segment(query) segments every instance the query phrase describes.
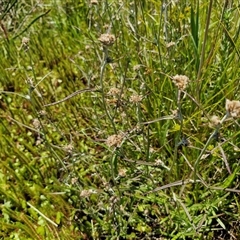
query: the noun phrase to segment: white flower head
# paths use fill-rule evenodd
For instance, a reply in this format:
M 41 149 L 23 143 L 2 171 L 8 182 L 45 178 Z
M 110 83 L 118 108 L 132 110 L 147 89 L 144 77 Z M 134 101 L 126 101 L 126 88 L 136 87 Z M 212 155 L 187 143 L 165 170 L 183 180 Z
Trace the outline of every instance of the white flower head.
M 183 89 L 184 91 L 187 86 L 189 82 L 189 78 L 187 76 L 183 75 L 176 75 L 172 77 L 172 80 L 174 84 L 178 87 L 178 89 L 182 91 Z
M 112 43 L 114 43 L 116 39 L 114 35 L 106 33 L 107 34 L 101 34 L 101 35 L 98 39 L 102 44 L 106 46 L 110 46 L 114 44 Z
M 236 100 L 231 101 L 228 99 L 226 99 L 226 107 L 225 105 L 226 109 L 228 115 L 229 113 L 229 116 L 234 117 L 240 117 L 240 101 L 236 101 Z

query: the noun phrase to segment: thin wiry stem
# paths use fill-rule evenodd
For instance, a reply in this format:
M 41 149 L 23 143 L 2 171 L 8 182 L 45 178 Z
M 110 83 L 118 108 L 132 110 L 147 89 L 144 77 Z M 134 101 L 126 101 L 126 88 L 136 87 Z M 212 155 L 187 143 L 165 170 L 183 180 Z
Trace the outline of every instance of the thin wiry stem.
M 180 173 L 179 163 L 178 154 L 178 149 L 180 140 L 182 135 L 183 121 L 182 113 L 181 108 L 181 93 L 182 91 L 178 89 L 177 96 L 177 102 L 178 110 L 177 108 L 178 113 L 177 118 L 179 121 L 180 128 L 177 134 L 176 135 L 175 141 L 174 154 L 174 160 L 176 163 L 177 173 L 177 177 L 179 177 Z
M 173 187 L 177 186 L 181 186 L 186 185 L 192 183 L 192 184 L 197 182 L 198 183 L 202 183 L 202 181 L 201 180 L 188 179 L 184 180 L 180 180 L 169 184 L 163 185 L 165 186 L 158 187 L 144 194 L 146 195 L 150 193 L 156 192 L 162 190 Z M 219 190 L 223 191 L 230 192 L 240 193 L 240 191 L 239 189 L 229 188 L 216 187 L 212 186 L 209 186 L 207 187 L 211 190 Z
M 196 180 L 198 166 L 199 162 L 201 159 L 204 153 L 206 152 L 207 148 L 209 145 L 211 141 L 218 132 L 223 122 L 228 118 L 228 114 L 226 114 L 222 119 L 219 124 L 214 131 L 210 136 L 207 141 L 198 157 L 194 164 L 194 180 Z
M 144 122 L 139 123 L 142 125 L 147 125 L 153 123 L 158 122 L 162 120 L 169 120 L 174 119 L 177 117 L 174 115 L 167 115 L 169 116 L 164 116 L 160 118 L 155 119 L 150 121 Z
M 50 223 L 56 227 L 58 227 L 58 225 L 46 216 L 31 204 L 28 202 L 27 201 L 27 205 L 31 207 L 33 209 L 40 215 Z
M 35 132 L 41 135 L 45 135 L 43 133 L 36 129 L 31 127 L 16 120 L 9 116 L 5 117 L 8 119 L 9 119 L 14 122 L 21 126 L 25 127 L 25 128 Z
M 108 51 L 107 47 L 104 46 L 103 49 L 104 54 L 101 67 L 100 74 L 100 82 L 102 97 L 102 101 L 105 112 L 107 116 L 111 123 L 115 133 L 116 134 L 117 132 L 113 119 L 109 112 L 107 108 L 106 101 L 104 93 L 104 84 L 103 82 L 105 69 L 106 67 L 108 56 Z
M 78 90 L 75 92 L 66 97 L 65 98 L 55 102 L 44 105 L 44 107 L 46 107 L 56 105 L 60 103 L 65 102 L 67 100 L 68 100 L 73 97 L 81 93 L 88 92 L 100 91 L 97 89 L 84 89 L 82 90 Z

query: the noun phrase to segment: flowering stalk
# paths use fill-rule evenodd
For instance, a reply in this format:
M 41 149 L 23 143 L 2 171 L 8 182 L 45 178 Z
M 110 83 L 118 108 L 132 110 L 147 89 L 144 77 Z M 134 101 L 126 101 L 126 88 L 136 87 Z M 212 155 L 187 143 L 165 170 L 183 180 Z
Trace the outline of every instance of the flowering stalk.
M 182 129 L 183 125 L 183 121 L 181 107 L 181 92 L 182 92 L 179 87 L 177 94 L 177 117 L 176 117 L 179 122 L 180 128 L 177 134 L 176 135 L 175 139 L 174 156 L 174 160 L 176 161 L 177 165 L 177 174 L 178 176 L 176 177 L 179 177 L 180 173 L 180 169 L 178 162 L 178 150 L 179 144 L 181 137 Z
M 224 116 L 216 127 L 216 128 L 212 134 L 211 134 L 206 143 L 200 154 L 195 162 L 194 167 L 194 180 L 196 181 L 197 172 L 198 164 L 210 143 L 212 139 L 216 136 L 223 123 L 227 118 L 232 117 L 240 117 L 240 101 L 236 101 L 236 100 L 231 101 L 227 99 L 226 100 L 226 104 L 225 109 L 226 107 L 226 112 L 225 116 Z
M 108 58 L 108 47 L 112 45 L 114 43 L 115 39 L 114 35 L 108 34 L 102 34 L 99 39 L 99 40 L 103 45 L 103 57 L 100 72 L 100 81 L 102 96 L 102 100 L 104 108 L 105 111 L 107 116 L 111 123 L 115 133 L 117 132 L 113 119 L 109 112 L 108 112 L 105 98 L 104 91 L 104 82 L 103 84 L 104 73 Z
M 175 84 L 178 89 L 177 94 L 177 118 L 179 121 L 180 128 L 176 137 L 175 140 L 174 158 L 177 164 L 177 174 L 179 178 L 180 173 L 180 169 L 178 165 L 178 149 L 180 140 L 182 133 L 183 124 L 183 120 L 181 108 L 181 98 L 182 90 L 183 92 L 186 88 L 189 82 L 189 78 L 187 76 L 183 75 L 176 75 L 172 77 L 172 82 Z

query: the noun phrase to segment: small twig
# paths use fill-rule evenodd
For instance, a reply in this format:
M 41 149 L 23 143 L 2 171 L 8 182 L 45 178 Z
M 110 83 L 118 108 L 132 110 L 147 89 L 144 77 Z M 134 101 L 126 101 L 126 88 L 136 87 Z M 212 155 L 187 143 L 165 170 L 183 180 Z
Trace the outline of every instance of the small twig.
M 45 135 L 44 134 L 36 129 L 22 123 L 9 116 L 6 116 L 7 119 L 9 119 L 14 122 L 20 125 L 21 126 L 25 127 L 25 128 L 35 132 L 41 135 Z
M 30 96 L 28 95 L 23 95 L 15 92 L 5 91 L 0 91 L 0 94 L 4 93 L 7 94 L 11 94 L 19 96 L 28 100 L 30 100 Z
M 46 107 L 56 105 L 65 101 L 81 93 L 90 92 L 100 91 L 97 89 L 82 89 L 84 90 L 79 90 L 71 94 L 63 99 L 60 100 L 56 102 L 50 103 L 43 106 Z
M 125 158 L 124 159 L 125 161 L 133 163 L 137 165 L 141 165 L 154 166 L 159 166 L 155 163 L 157 162 L 149 162 L 143 161 L 133 160 Z
M 27 201 L 27 205 L 34 209 L 35 211 L 45 219 L 56 227 L 58 227 L 58 224 L 57 224 L 47 217 L 41 212 L 36 208 L 28 202 Z
M 157 119 L 145 122 L 142 122 L 139 124 L 146 125 L 157 122 L 163 120 L 169 120 L 174 119 L 177 117 L 173 115 L 167 115 L 169 116 L 160 117 L 162 118 L 157 118 Z
M 197 183 L 195 182 L 201 183 L 205 185 L 201 180 L 197 179 L 188 179 L 184 180 L 181 180 L 171 183 L 165 185 L 160 187 L 158 187 L 146 193 L 145 194 L 145 195 L 151 193 L 166 189 L 172 187 L 177 186 L 181 186 L 186 185 L 190 183 L 195 184 L 193 183 Z M 206 187 L 210 190 L 219 190 L 223 191 L 230 192 L 240 193 L 240 190 L 238 189 L 226 188 L 210 186 L 208 186 Z
M 5 37 L 7 39 L 7 41 L 10 39 L 8 38 L 8 33 L 6 27 L 3 25 L 2 21 L 0 20 L 0 26 L 5 36 Z M 1 16 L 2 17 L 2 16 Z M 2 18 L 1 19 L 2 19 Z
M 50 72 L 46 74 L 34 87 L 34 89 L 48 76 L 53 72 Z
M 227 158 L 225 154 L 223 149 L 219 143 L 218 144 L 218 148 L 219 148 L 223 158 L 224 162 L 229 173 L 230 174 L 232 174 L 232 172 L 229 166 L 229 164 L 227 160 Z
M 197 228 L 196 227 L 188 210 L 184 203 L 179 199 L 176 198 L 176 201 L 179 202 L 180 206 L 181 205 L 185 212 L 187 216 L 195 231 L 196 231 Z
M 189 183 L 194 183 L 194 180 L 190 179 L 185 179 L 187 180 L 181 180 L 171 183 L 165 185 L 160 187 L 155 188 L 155 189 L 150 191 L 145 194 L 148 194 L 154 192 L 155 192 L 169 188 L 175 186 L 180 186 L 185 185 Z M 197 182 L 201 182 L 200 180 L 196 180 Z
M 191 165 L 186 156 L 182 153 L 180 153 L 185 160 L 188 165 L 191 169 L 192 171 L 189 177 L 190 178 L 191 178 L 194 171 L 194 167 Z M 209 187 L 205 181 L 204 181 L 200 175 L 200 174 L 197 173 L 197 175 L 202 184 L 207 188 L 209 188 Z M 179 194 L 180 196 L 182 195 L 185 188 L 185 185 L 183 185 L 181 189 Z

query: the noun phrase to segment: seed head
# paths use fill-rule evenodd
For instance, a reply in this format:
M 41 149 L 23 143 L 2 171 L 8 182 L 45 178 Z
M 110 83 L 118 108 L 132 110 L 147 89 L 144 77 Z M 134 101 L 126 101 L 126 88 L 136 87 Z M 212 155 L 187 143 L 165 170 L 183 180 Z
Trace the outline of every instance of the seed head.
M 228 99 L 226 99 L 226 108 L 227 114 L 228 114 L 232 117 L 240 117 L 240 101 L 236 101 L 236 100 L 231 101 Z
M 189 78 L 187 76 L 183 75 L 174 75 L 176 76 L 172 77 L 172 80 L 174 84 L 178 87 L 178 89 L 182 91 L 183 90 L 186 88 L 189 81 Z
M 115 36 L 111 34 L 101 34 L 101 35 L 98 39 L 102 44 L 106 46 L 109 46 L 113 45 L 114 41 L 115 43 Z

